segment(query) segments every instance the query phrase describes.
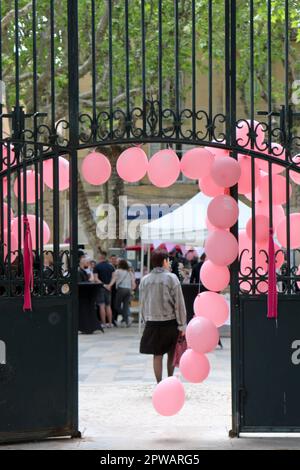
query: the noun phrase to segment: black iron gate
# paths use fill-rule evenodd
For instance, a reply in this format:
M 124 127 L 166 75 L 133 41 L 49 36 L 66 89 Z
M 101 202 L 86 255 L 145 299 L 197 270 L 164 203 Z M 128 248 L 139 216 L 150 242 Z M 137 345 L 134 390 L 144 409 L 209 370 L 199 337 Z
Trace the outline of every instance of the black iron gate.
M 290 186 L 291 176 L 300 174 L 298 155 L 299 147 L 297 102 L 293 104 L 298 40 L 297 26 L 300 16 L 298 4 L 292 0 L 262 1 L 215 0 L 182 2 L 178 0 L 140 0 L 135 2 L 112 0 L 80 0 L 6 1 L 0 2 L 0 79 L 5 86 L 6 104 L 0 103 L 0 198 L 1 202 L 0 343 L 2 353 L 0 371 L 0 441 L 78 434 L 77 404 L 77 226 L 78 204 L 77 196 L 78 154 L 85 149 L 126 144 L 199 145 L 230 151 L 232 158 L 248 157 L 251 182 L 248 199 L 254 221 L 259 203 L 256 189 L 257 161 L 266 172 L 267 212 L 270 228 L 276 223 L 273 205 L 278 189 L 271 176 L 284 170 L 285 188 L 284 208 L 286 216 L 286 244 L 277 248 L 277 256 L 285 256 L 285 270 L 278 273 L 280 317 L 277 324 L 266 319 L 266 294 L 268 279 L 268 252 L 256 249 L 256 223 L 252 223 L 252 248 L 243 251 L 231 270 L 233 436 L 248 430 L 296 430 L 300 427 L 296 409 L 297 338 L 290 332 L 298 328 L 297 310 L 299 303 L 297 284 L 300 280 L 296 266 L 297 251 L 291 243 L 291 219 Z M 22 311 L 23 285 L 23 218 L 31 216 L 34 239 L 34 284 L 32 313 Z M 239 199 L 238 187 L 230 189 L 232 196 Z M 68 184 L 64 187 L 65 176 L 61 172 L 68 173 Z M 231 230 L 238 237 L 238 225 Z M 238 136 L 241 129 L 245 130 L 243 139 Z M 49 235 L 43 221 L 49 224 Z

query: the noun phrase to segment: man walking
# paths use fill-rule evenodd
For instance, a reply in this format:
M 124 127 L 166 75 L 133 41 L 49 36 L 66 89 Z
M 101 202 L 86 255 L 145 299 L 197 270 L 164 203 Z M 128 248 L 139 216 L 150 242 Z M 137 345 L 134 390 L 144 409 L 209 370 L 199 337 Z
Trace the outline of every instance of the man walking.
M 107 260 L 107 252 L 101 252 L 99 259 L 99 263 L 95 266 L 94 270 L 94 274 L 95 282 L 98 282 L 100 284 L 96 302 L 99 306 L 100 312 L 101 325 L 103 328 L 106 327 L 106 318 L 107 320 L 107 327 L 111 328 L 113 326 L 112 321 L 111 297 L 111 293 L 107 287 L 110 284 L 114 270 L 114 268 Z

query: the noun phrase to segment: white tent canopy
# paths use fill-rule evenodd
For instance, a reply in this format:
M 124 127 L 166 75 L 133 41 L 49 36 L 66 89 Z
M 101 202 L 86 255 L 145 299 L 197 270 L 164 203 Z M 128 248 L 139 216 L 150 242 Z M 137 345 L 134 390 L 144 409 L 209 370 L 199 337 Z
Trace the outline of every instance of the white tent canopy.
M 143 224 L 141 238 L 142 244 L 150 244 L 158 240 L 162 243 L 167 242 L 177 244 L 193 245 L 199 247 L 203 246 L 208 233 L 206 223 L 207 209 L 209 204 L 212 199 L 200 192 L 197 195 L 174 211 L 162 217 L 144 225 Z M 239 229 L 245 229 L 247 222 L 251 216 L 251 209 L 245 204 L 239 201 Z

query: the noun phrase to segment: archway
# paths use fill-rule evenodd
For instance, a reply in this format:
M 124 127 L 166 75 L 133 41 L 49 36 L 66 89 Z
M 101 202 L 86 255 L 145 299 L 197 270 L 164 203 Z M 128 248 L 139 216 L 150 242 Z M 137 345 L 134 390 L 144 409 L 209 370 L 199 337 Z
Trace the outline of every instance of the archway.
M 5 74 L 10 65 L 1 58 L 0 79 L 8 79 L 8 113 L 1 104 L 1 131 L 9 120 L 8 139 L 2 132 L 0 190 L 2 219 L 1 230 L 1 321 L 9 334 L 11 323 L 27 330 L 30 347 L 23 349 L 33 355 L 42 342 L 45 353 L 35 367 L 41 367 L 56 339 L 69 359 L 59 371 L 56 382 L 67 387 L 68 397 L 63 394 L 63 413 L 54 420 L 51 416 L 41 424 L 38 412 L 26 430 L 17 419 L 11 429 L 7 429 L 8 418 L 0 420 L 5 425 L 0 431 L 1 441 L 65 435 L 78 435 L 77 408 L 76 285 L 78 219 L 78 152 L 89 148 L 159 142 L 166 144 L 205 146 L 220 150 L 229 150 L 232 157 L 248 156 L 251 175 L 251 200 L 257 202 L 255 179 L 257 162 L 268 162 L 259 170 L 266 171 L 264 189 L 268 205 L 268 217 L 270 228 L 274 225 L 273 201 L 277 196 L 278 186 L 272 176 L 283 169 L 285 182 L 286 240 L 284 247 L 286 258 L 286 272 L 277 278 L 285 286 L 279 294 L 279 305 L 283 309 L 298 307 L 297 284 L 299 280 L 293 257 L 298 245 L 292 245 L 293 221 L 291 217 L 290 180 L 297 181 L 299 172 L 297 156 L 299 145 L 296 104 L 291 62 L 293 58 L 289 45 L 297 46 L 292 31 L 290 6 L 288 0 L 282 0 L 284 19 L 277 18 L 270 1 L 257 6 L 253 1 L 239 6 L 235 0 L 203 3 L 191 2 L 185 16 L 178 2 L 158 2 L 149 10 L 148 1 L 137 2 L 137 10 L 131 9 L 127 0 L 122 8 L 109 1 L 97 6 L 94 0 L 88 3 L 89 55 L 84 54 L 84 29 L 81 20 L 82 6 L 75 0 L 69 0 L 67 7 L 56 13 L 54 0 L 46 1 L 46 22 L 42 22 L 43 8 L 35 1 L 25 6 L 17 1 L 13 11 L 6 5 L 0 16 L 4 33 L 12 23 L 15 51 L 3 51 L 14 58 L 14 77 Z M 246 272 L 240 271 L 240 263 L 236 260 L 231 270 L 233 405 L 233 436 L 248 430 L 296 431 L 300 428 L 293 404 L 294 396 L 290 398 L 293 417 L 286 412 L 287 394 L 279 388 L 268 418 L 254 409 L 251 399 L 265 382 L 263 369 L 253 383 L 254 346 L 249 332 L 261 330 L 260 346 L 265 354 L 264 335 L 269 335 L 271 351 L 277 350 L 280 357 L 288 361 L 294 339 L 287 333 L 277 349 L 273 323 L 265 320 L 265 284 L 268 280 L 268 272 L 257 266 L 255 246 L 256 226 L 252 225 L 252 267 Z M 26 317 L 22 313 L 23 279 L 22 216 L 33 215 L 39 222 L 34 228 L 37 257 L 35 268 L 36 292 L 33 301 L 38 311 Z M 44 211 L 43 200 L 44 165 L 48 159 L 51 168 L 52 184 L 53 255 L 56 272 L 55 280 L 45 282 L 43 271 L 47 230 L 42 223 Z M 67 159 L 70 185 L 68 231 L 65 253 L 61 250 L 60 225 L 59 156 Z M 28 378 L 28 369 L 24 368 L 24 376 L 15 373 L 23 367 L 18 348 L 13 360 L 9 343 L 18 343 L 15 337 L 5 339 L 11 371 L 2 392 L 17 405 L 18 397 L 9 391 L 18 389 L 16 379 L 23 385 Z M 4 212 L 10 227 L 14 184 L 17 197 L 17 239 L 13 240 L 10 230 L 5 233 Z M 283 52 L 278 56 L 278 38 L 272 34 L 272 20 L 277 22 L 284 35 Z M 39 63 L 38 49 L 43 32 L 50 51 L 44 62 Z M 276 91 L 285 104 L 274 109 L 274 80 L 282 82 L 284 86 Z M 197 54 L 202 57 L 205 85 L 200 92 Z M 198 28 L 203 20 L 205 28 L 205 47 L 200 49 Z M 287 332 L 298 320 L 291 309 L 291 316 L 285 318 Z M 267 72 L 262 73 L 257 54 L 258 47 L 267 64 Z M 61 277 L 58 267 L 69 262 L 69 277 Z M 39 321 L 44 321 L 45 336 L 37 337 L 35 328 L 42 327 Z M 256 35 L 261 30 L 268 48 L 262 48 Z M 279 59 L 284 65 L 277 77 L 274 64 Z M 256 96 L 258 83 L 264 92 L 262 102 Z M 291 385 L 296 369 L 294 363 L 287 381 Z M 116 81 L 116 58 L 123 64 Z M 88 76 L 88 89 L 82 90 L 82 77 Z M 283 399 L 282 415 L 276 414 L 277 404 Z M 106 57 L 106 67 L 98 66 L 101 54 Z M 165 14 L 171 9 L 171 23 L 165 24 Z M 233 187 L 230 194 L 238 200 L 238 187 Z M 182 83 L 185 79 L 188 84 L 185 102 Z M 271 378 L 271 384 L 280 383 L 281 375 Z M 48 398 L 46 393 L 39 405 L 45 408 Z M 218 68 L 223 72 L 217 76 L 214 67 L 219 56 Z M 123 39 L 118 43 L 116 38 L 120 27 Z M 216 82 L 222 75 L 224 86 L 220 88 Z M 132 87 L 138 74 L 140 78 L 137 89 Z M 189 59 L 186 77 L 184 73 L 186 55 Z M 255 221 L 256 204 L 252 204 L 252 216 Z M 30 99 L 26 99 L 25 83 L 30 92 Z M 242 139 L 236 135 L 242 128 L 245 132 Z M 247 37 L 245 44 L 237 41 L 238 37 Z M 238 238 L 238 224 L 231 231 Z M 157 54 L 154 67 L 149 57 Z M 137 24 L 137 31 L 131 31 L 130 24 Z M 33 214 L 27 210 L 28 204 L 33 204 Z M 263 104 L 266 112 L 255 108 Z M 27 50 L 30 61 L 23 60 Z M 50 330 L 60 332 L 51 337 Z M 32 33 L 23 36 L 28 27 Z M 68 114 L 63 108 L 68 101 Z M 156 24 L 153 35 L 150 26 Z M 217 105 L 222 94 L 222 106 Z M 203 105 L 205 92 L 208 100 Z M 293 16 L 299 13 L 296 6 Z M 283 371 L 287 363 L 282 361 Z

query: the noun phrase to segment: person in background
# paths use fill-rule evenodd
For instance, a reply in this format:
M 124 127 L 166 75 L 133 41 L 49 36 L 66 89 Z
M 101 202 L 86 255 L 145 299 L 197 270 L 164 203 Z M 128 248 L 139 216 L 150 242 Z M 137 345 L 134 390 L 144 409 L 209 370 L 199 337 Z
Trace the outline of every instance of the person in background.
M 103 328 L 106 327 L 106 319 L 108 320 L 107 327 L 111 328 L 113 326 L 112 321 L 111 296 L 110 290 L 107 287 L 110 283 L 112 279 L 112 275 L 114 271 L 114 267 L 107 261 L 107 252 L 102 252 L 99 257 L 99 263 L 95 265 L 94 272 L 94 282 L 100 284 L 100 286 L 96 301 L 96 302 L 99 307 L 100 313 L 101 325 Z
M 169 254 L 170 265 L 170 269 L 172 273 L 176 275 L 180 282 L 182 281 L 179 270 L 179 264 L 177 252 L 176 248 L 174 248 Z
M 186 311 L 185 304 L 180 283 L 177 276 L 170 272 L 169 256 L 167 252 L 162 250 L 154 250 L 151 257 L 153 270 L 141 280 L 140 287 L 140 312 L 146 324 L 140 344 L 140 354 L 153 354 L 153 366 L 155 376 L 158 384 L 162 380 L 163 366 L 163 355 L 167 353 L 168 357 L 167 363 L 168 376 L 172 376 L 174 372 L 173 360 L 176 345 L 179 334 L 184 336 L 186 325 Z
M 55 284 L 54 280 L 51 283 L 51 279 L 54 279 L 54 266 L 53 256 L 51 252 L 46 252 L 44 255 L 43 277 L 45 281 L 45 290 L 47 294 L 51 294 L 55 292 Z
M 200 271 L 202 267 L 202 266 L 206 260 L 206 255 L 204 252 L 200 258 L 200 261 L 196 264 L 194 264 L 191 275 L 190 279 L 190 283 L 193 284 L 200 284 Z M 200 292 L 207 290 L 201 283 L 200 290 Z
M 118 261 L 119 261 L 117 256 L 116 254 L 112 254 L 109 258 L 109 260 L 110 264 L 115 268 L 113 269 L 117 269 L 118 265 Z
M 118 325 L 117 321 L 118 317 L 118 313 L 116 309 L 116 286 L 117 285 L 113 284 L 110 291 L 111 293 L 111 300 L 112 318 L 112 322 L 115 327 L 119 326 Z M 119 260 L 116 254 L 111 254 L 110 258 L 109 256 L 109 261 L 112 266 L 113 266 L 114 270 L 116 270 L 118 266 L 118 262 Z
M 89 257 L 85 256 L 80 258 L 80 260 L 78 270 L 78 281 L 81 282 L 91 282 L 94 280 L 94 276 L 92 271 L 91 269 Z
M 127 260 L 127 262 L 129 266 L 129 270 L 132 274 L 133 278 L 133 287 L 129 304 L 128 314 L 129 322 L 132 323 L 130 307 L 131 305 L 131 300 L 134 299 L 135 293 L 137 289 L 138 285 L 136 278 L 136 273 L 131 262 Z
M 81 258 L 86 256 L 85 252 L 83 250 L 79 249 L 78 252 L 78 263 L 79 263 Z
M 97 264 L 95 260 L 91 260 L 90 262 L 90 266 L 93 273 L 94 271 L 94 270 L 96 266 L 96 264 Z
M 132 290 L 134 290 L 135 286 L 135 281 L 134 277 L 126 260 L 122 259 L 119 262 L 117 270 L 113 273 L 111 283 L 107 286 L 110 290 L 114 284 L 116 286 L 116 290 L 115 307 L 117 314 L 122 315 L 122 320 L 127 327 L 130 326 L 129 317 L 129 304 Z

